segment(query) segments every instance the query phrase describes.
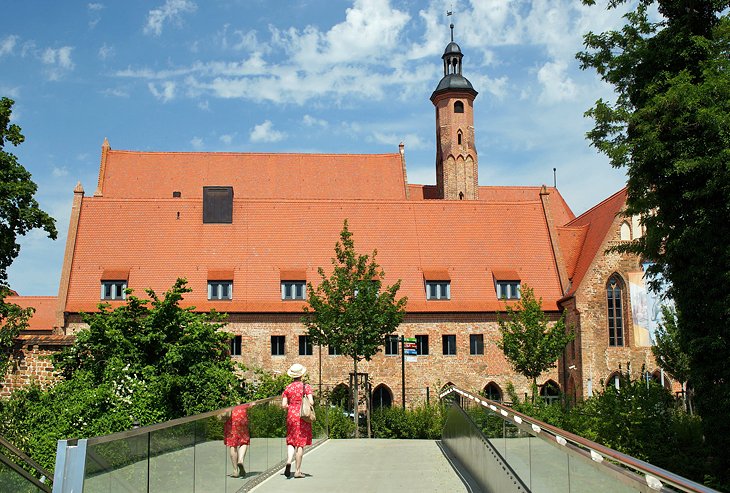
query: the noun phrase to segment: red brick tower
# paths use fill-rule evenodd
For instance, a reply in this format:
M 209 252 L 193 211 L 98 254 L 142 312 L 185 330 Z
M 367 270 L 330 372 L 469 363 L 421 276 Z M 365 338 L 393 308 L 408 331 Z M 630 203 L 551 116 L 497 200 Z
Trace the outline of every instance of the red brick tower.
M 467 79 L 462 76 L 462 53 L 458 44 L 453 41 L 453 24 L 451 24 L 451 41 L 447 46 L 442 57 L 444 64 L 444 76 L 430 98 L 436 109 L 436 136 L 437 148 L 436 165 L 437 191 L 440 198 L 450 200 L 478 200 L 478 158 L 475 143 L 473 120 L 473 102 L 478 93 Z

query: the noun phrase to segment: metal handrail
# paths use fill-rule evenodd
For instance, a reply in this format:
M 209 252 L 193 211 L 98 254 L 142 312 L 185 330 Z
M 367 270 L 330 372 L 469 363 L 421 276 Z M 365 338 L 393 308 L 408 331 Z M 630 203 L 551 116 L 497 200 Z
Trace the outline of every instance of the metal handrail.
M 47 478 L 52 482 L 53 475 L 48 471 L 32 459 L 21 450 L 14 445 L 6 439 L 0 434 L 0 444 L 22 460 L 34 469 L 43 476 Z
M 0 452 L 0 462 L 15 471 L 15 472 L 38 488 L 47 493 L 51 493 L 51 486 L 43 482 L 31 474 L 26 470 L 6 456 Z M 52 484 L 52 478 L 49 479 L 49 476 L 45 476 L 48 481 Z
M 563 446 L 568 442 L 591 452 L 592 460 L 599 461 L 606 457 L 624 466 L 639 472 L 644 475 L 648 485 L 653 489 L 661 489 L 661 481 L 685 492 L 696 493 L 718 493 L 717 491 L 649 463 L 617 451 L 602 445 L 523 414 L 498 402 L 487 399 L 482 396 L 452 386 L 442 392 L 439 396 L 442 398 L 450 393 L 455 392 L 496 413 L 500 414 L 505 420 L 511 416 L 513 421 L 519 425 L 525 423 L 535 432 L 535 436 L 539 436 L 547 442 Z M 547 431 L 551 437 L 541 434 L 540 431 Z
M 177 426 L 202 419 L 218 416 L 233 409 L 240 404 L 196 415 L 179 418 L 173 420 L 132 429 L 111 434 L 88 438 L 87 443 L 89 446 L 137 436 Z M 249 402 L 246 404 L 257 405 L 281 400 L 281 397 L 276 396 Z M 75 445 L 79 438 L 66 440 L 69 445 Z

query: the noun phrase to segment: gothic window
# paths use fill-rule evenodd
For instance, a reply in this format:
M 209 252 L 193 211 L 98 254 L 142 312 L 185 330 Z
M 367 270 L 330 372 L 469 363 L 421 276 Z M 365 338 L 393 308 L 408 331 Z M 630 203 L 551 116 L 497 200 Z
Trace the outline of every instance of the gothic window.
M 617 275 L 613 275 L 609 280 L 606 287 L 607 303 L 607 318 L 608 324 L 609 346 L 624 346 L 624 332 L 623 309 L 623 294 L 622 283 Z
M 483 393 L 486 398 L 494 401 L 498 401 L 498 402 L 502 400 L 502 393 L 501 389 L 497 383 L 493 382 L 489 382 L 483 390 Z
M 462 101 L 458 101 L 454 103 L 454 113 L 463 113 L 464 111 L 464 103 L 460 102 Z
M 629 222 L 624 222 L 621 224 L 620 231 L 620 239 L 623 241 L 627 241 L 631 240 L 631 229 L 628 223 Z
M 393 399 L 392 393 L 386 384 L 382 384 L 377 386 L 373 392 L 372 397 L 372 404 L 374 408 L 391 407 Z
M 462 132 L 460 129 L 457 133 L 457 141 L 458 145 L 462 145 Z
M 544 401 L 548 404 L 552 404 L 560 399 L 560 389 L 557 383 L 552 380 L 548 380 L 546 383 L 541 386 L 540 391 L 540 395 Z

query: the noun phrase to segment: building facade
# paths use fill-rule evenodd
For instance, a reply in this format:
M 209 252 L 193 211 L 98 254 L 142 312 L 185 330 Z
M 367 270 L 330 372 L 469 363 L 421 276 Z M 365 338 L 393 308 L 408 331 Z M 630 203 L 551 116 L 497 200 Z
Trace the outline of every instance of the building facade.
M 283 373 L 294 361 L 307 365 L 312 384 L 348 384 L 353 361 L 326 348 L 311 347 L 300 320 L 306 300 L 305 282 L 319 283 L 318 267 L 328 270 L 343 222 L 347 219 L 358 251 L 368 254 L 376 248 L 387 286 L 401 279 L 400 296 L 408 296 L 407 316 L 395 335 L 416 338 L 418 355 L 405 364 L 408 400 L 417 401 L 451 383 L 501 399 L 509 382 L 520 395 L 528 391 L 529 381 L 515 373 L 497 347 L 499 313 L 519 300 L 521 286 L 530 285 L 553 321 L 565 310 L 577 337 L 554 368 L 538 381 L 545 395 L 561 390 L 574 399 L 591 395 L 623 365 L 657 371 L 646 336 L 635 327 L 637 306 L 632 305 L 632 280 L 641 279 L 642 265 L 637 257 L 608 252 L 609 246 L 641 235 L 639 223 L 622 217 L 627 192 L 621 190 L 577 218 L 555 187 L 480 187 L 473 112 L 477 92 L 462 74 L 462 51 L 452 38 L 443 55 L 444 75 L 431 97 L 436 117 L 436 185 L 408 184 L 404 145 L 392 154 L 347 155 L 142 152 L 112 149 L 106 138 L 102 146 L 98 185 L 92 196 L 76 186 L 58 295 L 43 311 L 51 316 L 39 337 L 70 339 L 83 325 L 79 313 L 95 311 L 100 300 L 116 306 L 124 303 L 124 289 L 133 288 L 139 295 L 148 287 L 161 294 L 182 276 L 193 290 L 183 302 L 201 311 L 215 310 L 229 314 L 227 330 L 233 334 L 232 357 L 250 367 Z M 401 350 L 391 338 L 379 355 L 360 365 L 380 402 L 399 403 L 402 395 Z

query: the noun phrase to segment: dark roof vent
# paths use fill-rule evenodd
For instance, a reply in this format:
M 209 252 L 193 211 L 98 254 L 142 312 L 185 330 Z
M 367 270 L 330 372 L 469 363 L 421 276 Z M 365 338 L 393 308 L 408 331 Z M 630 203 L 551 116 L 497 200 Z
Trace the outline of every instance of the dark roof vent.
M 180 198 L 181 196 L 181 192 L 179 191 L 173 191 L 173 195 L 172 193 L 173 198 Z

